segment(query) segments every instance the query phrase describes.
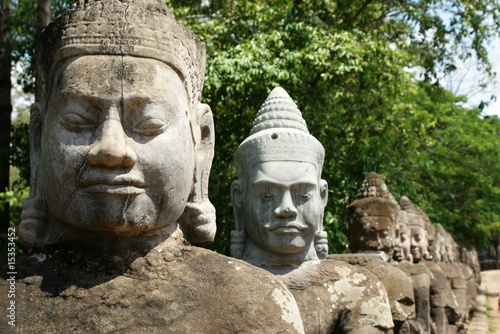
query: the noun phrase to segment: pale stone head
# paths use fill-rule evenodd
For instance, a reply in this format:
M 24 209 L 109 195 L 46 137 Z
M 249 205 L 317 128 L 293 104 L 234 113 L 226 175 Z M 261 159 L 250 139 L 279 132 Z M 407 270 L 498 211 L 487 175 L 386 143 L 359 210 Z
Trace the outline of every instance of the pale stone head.
M 411 231 L 408 225 L 408 214 L 404 211 L 400 209 L 398 220 L 398 226 L 399 232 L 400 244 L 402 259 L 406 261 L 413 262 L 413 258 L 411 254 Z
M 37 51 L 37 65 L 41 71 L 41 89 L 37 92 L 39 101 L 32 109 L 31 133 L 32 157 L 32 193 L 24 208 L 20 234 L 26 245 L 37 246 L 57 241 L 62 236 L 70 235 L 69 230 L 88 233 L 109 234 L 127 238 L 165 231 L 174 232 L 178 224 L 193 242 L 209 241 L 215 234 L 215 211 L 208 200 L 208 175 L 213 155 L 213 121 L 210 108 L 200 102 L 205 62 L 205 47 L 191 32 L 177 23 L 166 5 L 160 0 L 87 0 L 78 2 L 44 30 Z
M 395 246 L 399 245 L 399 240 L 397 234 L 397 222 L 399 211 L 398 205 L 385 183 L 377 173 L 371 172 L 364 181 L 356 197 L 357 199 L 347 207 L 347 214 L 349 223 L 348 236 L 350 249 L 355 252 L 384 252 L 387 256 L 387 260 L 392 258 Z
M 442 262 L 448 263 L 452 263 L 456 262 L 459 258 L 459 249 L 458 245 L 451 234 L 447 231 L 445 229 L 441 224 L 437 224 L 436 229 L 436 243 L 435 252 L 437 257 L 437 261 Z
M 231 194 L 235 218 L 235 230 L 232 234 L 232 257 L 258 257 L 264 254 L 286 258 L 288 256 L 304 259 L 318 258 L 314 246 L 316 242 L 321 257 L 327 257 L 326 236 L 322 226 L 323 213 L 327 200 L 327 183 L 320 178 L 324 156 L 324 150 L 321 144 L 308 132 L 306 124 L 295 104 L 283 88 L 275 88 L 267 98 L 257 115 L 250 136 L 243 141 L 234 154 L 234 159 L 239 179 L 233 182 Z
M 430 254 L 428 248 L 428 236 L 426 228 L 426 222 L 424 218 L 419 214 L 420 212 L 406 196 L 402 196 L 400 200 L 400 205 L 402 210 L 406 212 L 407 220 L 407 224 L 410 229 L 411 235 L 411 242 L 410 251 L 413 258 L 413 262 L 416 263 L 420 262 L 422 260 L 427 260 L 431 259 Z

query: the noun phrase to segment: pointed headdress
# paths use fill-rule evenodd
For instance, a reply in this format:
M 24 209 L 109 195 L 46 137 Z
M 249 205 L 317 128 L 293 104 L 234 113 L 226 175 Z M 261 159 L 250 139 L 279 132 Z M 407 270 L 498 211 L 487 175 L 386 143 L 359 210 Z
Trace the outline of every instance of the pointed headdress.
M 240 145 L 234 153 L 234 162 L 240 179 L 247 179 L 251 168 L 255 163 L 271 161 L 291 161 L 308 162 L 316 166 L 320 174 L 322 169 L 325 152 L 323 146 L 314 136 L 310 135 L 305 121 L 296 105 L 283 88 L 276 87 L 269 95 L 260 109 L 254 122 L 250 135 Z

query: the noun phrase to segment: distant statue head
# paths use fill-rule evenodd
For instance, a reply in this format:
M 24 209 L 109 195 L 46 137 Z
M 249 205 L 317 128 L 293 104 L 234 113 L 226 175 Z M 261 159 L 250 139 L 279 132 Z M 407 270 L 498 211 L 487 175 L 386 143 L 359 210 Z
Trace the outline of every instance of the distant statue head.
M 437 224 L 435 231 L 436 231 L 435 238 L 435 249 L 436 259 L 438 262 L 453 263 L 459 260 L 459 247 L 453 237 L 441 224 Z
M 436 228 L 431 222 L 429 218 L 425 212 L 419 208 L 418 208 L 421 213 L 421 216 L 424 218 L 425 222 L 425 228 L 427 232 L 428 240 L 428 246 L 429 256 L 433 259 L 435 258 L 436 250 L 436 241 L 435 243 L 436 235 Z
M 413 262 L 413 258 L 411 254 L 411 231 L 407 223 L 408 216 L 406 212 L 400 209 L 397 223 L 399 232 L 400 243 L 401 255 L 401 259 L 406 261 Z
M 251 261 L 265 259 L 282 259 L 286 263 L 292 258 L 298 261 L 321 258 L 325 258 L 328 252 L 326 238 L 322 223 L 324 209 L 327 202 L 327 182 L 321 179 L 321 174 L 324 157 L 324 148 L 318 140 L 309 134 L 306 124 L 295 104 L 283 88 L 275 88 L 270 94 L 259 111 L 253 125 L 250 136 L 243 141 L 234 154 L 234 159 L 239 179 L 232 183 L 231 194 L 235 219 L 235 229 L 232 233 L 232 256 Z
M 38 101 L 33 107 L 30 129 L 32 156 L 31 197 L 24 204 L 20 234 L 22 241 L 31 246 L 39 246 L 81 234 L 106 234 L 127 238 L 162 233 L 168 236 L 180 226 L 189 240 L 195 243 L 210 241 L 215 235 L 215 210 L 208 200 L 208 179 L 213 153 L 214 136 L 212 115 L 209 107 L 200 102 L 205 70 L 205 46 L 192 32 L 175 21 L 171 12 L 162 0 L 80 0 L 45 29 L 37 46 L 36 63 L 40 72 L 41 88 L 37 95 Z
M 432 258 L 429 252 L 428 235 L 426 228 L 426 222 L 421 214 L 421 210 L 415 206 L 406 196 L 401 196 L 400 202 L 401 210 L 406 211 L 406 221 L 411 233 L 411 246 L 410 250 L 414 263 L 418 263 L 422 260 L 431 260 Z
M 394 247 L 399 245 L 399 239 L 397 235 L 397 222 L 399 211 L 399 207 L 393 196 L 389 191 L 386 184 L 377 173 L 371 172 L 366 178 L 360 188 L 356 197 L 356 200 L 347 207 L 347 213 L 349 224 L 348 233 L 349 247 L 352 252 L 384 252 L 388 260 L 392 259 Z

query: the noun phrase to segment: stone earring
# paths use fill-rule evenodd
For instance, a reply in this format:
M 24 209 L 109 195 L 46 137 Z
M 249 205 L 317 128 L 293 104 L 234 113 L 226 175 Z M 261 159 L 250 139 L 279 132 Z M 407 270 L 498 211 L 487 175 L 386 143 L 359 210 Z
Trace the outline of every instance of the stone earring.
M 328 247 L 327 232 L 323 231 L 318 231 L 315 235 L 314 240 L 314 244 L 317 255 L 319 259 L 326 259 L 328 255 L 328 251 L 329 251 Z
M 21 222 L 19 228 L 19 238 L 24 244 L 30 247 L 39 247 L 45 245 L 47 228 L 47 209 L 45 201 L 41 196 L 35 196 L 35 197 L 27 199 L 23 202 L 23 208 L 21 216 Z
M 424 260 L 428 261 L 432 261 L 433 259 L 433 257 L 430 252 L 426 251 L 427 252 L 424 252 L 423 256 Z
M 215 209 L 211 202 L 207 199 L 201 200 L 187 203 L 184 211 L 178 222 L 182 231 L 189 242 L 193 244 L 204 244 L 213 242 L 216 231 L 216 216 Z
M 39 171 L 41 148 L 41 132 L 43 120 L 43 114 L 40 103 L 34 103 L 30 109 L 30 122 L 29 126 L 31 171 L 30 190 L 30 197 L 23 202 L 23 209 L 21 215 L 21 222 L 19 226 L 19 238 L 24 245 L 31 247 L 38 247 L 45 246 L 48 242 L 48 221 L 47 223 L 48 210 L 46 202 L 41 190 L 42 177 Z
M 246 235 L 245 231 L 236 230 L 232 230 L 230 233 L 231 239 L 230 251 L 230 255 L 235 258 L 242 258 L 242 256 L 246 239 Z

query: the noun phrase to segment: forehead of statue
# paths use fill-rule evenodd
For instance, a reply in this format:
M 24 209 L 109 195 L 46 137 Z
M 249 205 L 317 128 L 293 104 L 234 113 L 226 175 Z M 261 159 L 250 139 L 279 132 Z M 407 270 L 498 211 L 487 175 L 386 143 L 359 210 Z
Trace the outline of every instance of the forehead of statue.
M 376 216 L 370 215 L 372 216 L 365 216 L 361 218 L 361 223 L 365 229 L 374 228 L 378 230 L 396 230 L 396 227 L 393 223 L 391 219 L 385 216 Z
M 57 84 L 52 85 L 51 96 L 56 98 L 58 94 L 70 94 L 83 97 L 94 96 L 104 99 L 128 98 L 132 99 L 136 97 L 148 98 L 157 101 L 163 101 L 175 103 L 182 102 L 187 103 L 188 99 L 185 85 L 175 70 L 163 62 L 152 59 L 126 56 L 104 55 L 88 55 L 67 59 L 57 67 L 54 78 Z
M 403 234 L 408 234 L 410 233 L 410 229 L 409 229 L 408 225 L 404 224 L 400 224 L 398 225 L 399 231 L 401 234 L 405 233 Z
M 421 226 L 413 225 L 409 228 L 411 229 L 411 234 L 414 235 L 421 235 L 421 236 L 425 235 L 425 229 Z
M 318 174 L 316 166 L 308 162 L 290 161 L 269 161 L 254 164 L 251 169 L 250 180 L 251 184 L 274 184 L 288 186 L 296 184 L 303 184 L 318 185 Z

